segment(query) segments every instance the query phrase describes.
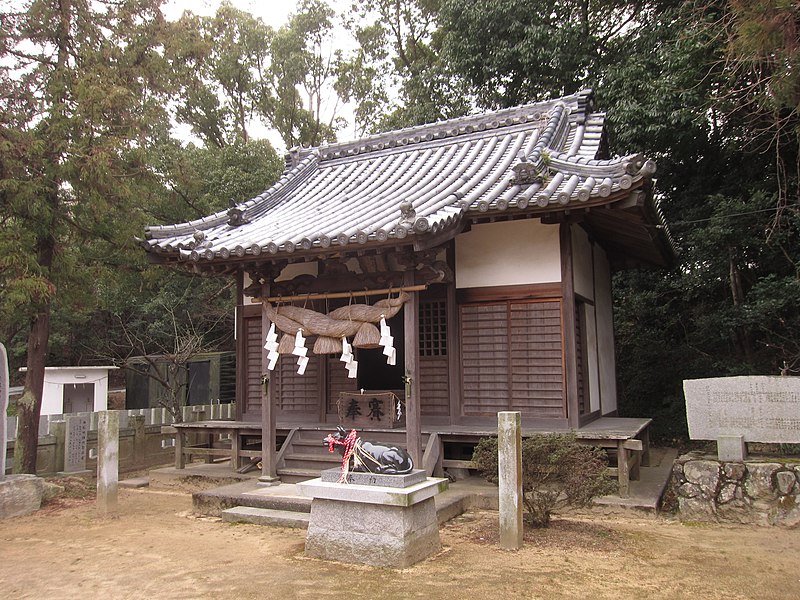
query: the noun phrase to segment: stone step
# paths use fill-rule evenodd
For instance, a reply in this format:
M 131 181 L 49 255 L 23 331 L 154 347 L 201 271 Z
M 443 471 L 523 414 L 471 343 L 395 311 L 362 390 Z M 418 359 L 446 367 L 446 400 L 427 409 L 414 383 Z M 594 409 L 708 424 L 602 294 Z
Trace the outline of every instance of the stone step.
M 310 516 L 309 513 L 250 507 L 246 506 L 237 506 L 220 512 L 223 522 L 238 523 L 247 523 L 264 526 L 269 526 L 295 528 L 307 528 Z
M 281 480 L 286 483 L 295 483 L 319 477 L 322 469 L 318 468 L 317 469 L 297 468 L 278 468 L 278 474 Z

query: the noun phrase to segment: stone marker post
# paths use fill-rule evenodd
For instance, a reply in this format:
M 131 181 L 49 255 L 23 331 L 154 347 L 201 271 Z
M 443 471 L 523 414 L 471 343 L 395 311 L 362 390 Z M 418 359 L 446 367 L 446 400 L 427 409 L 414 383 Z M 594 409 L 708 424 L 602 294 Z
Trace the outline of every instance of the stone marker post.
M 105 517 L 113 517 L 117 515 L 118 495 L 119 440 L 119 413 L 115 411 L 103 411 L 99 413 L 98 424 L 97 480 L 97 509 L 100 516 Z
M 519 411 L 498 412 L 498 454 L 499 488 L 500 542 L 501 549 L 518 549 L 522 547 L 523 540 L 522 481 L 521 415 Z
M 7 418 L 7 412 L 9 397 L 9 385 L 10 387 L 7 356 L 5 346 L 0 342 L 0 481 L 5 480 L 6 464 L 7 440 L 7 428 L 6 424 Z

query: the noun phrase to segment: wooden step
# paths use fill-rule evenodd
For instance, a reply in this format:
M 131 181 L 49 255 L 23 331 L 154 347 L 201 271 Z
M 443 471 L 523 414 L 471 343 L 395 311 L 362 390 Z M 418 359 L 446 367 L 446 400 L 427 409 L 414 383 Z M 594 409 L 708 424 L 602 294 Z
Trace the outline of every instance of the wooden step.
M 220 512 L 223 522 L 236 523 L 247 523 L 264 526 L 269 526 L 295 528 L 307 528 L 310 516 L 309 513 L 259 508 L 244 506 L 237 506 Z

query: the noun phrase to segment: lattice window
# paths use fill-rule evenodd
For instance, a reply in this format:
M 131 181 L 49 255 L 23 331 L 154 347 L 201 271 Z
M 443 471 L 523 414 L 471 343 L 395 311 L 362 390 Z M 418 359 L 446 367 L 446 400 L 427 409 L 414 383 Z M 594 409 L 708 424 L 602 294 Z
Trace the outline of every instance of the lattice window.
M 420 356 L 424 357 L 447 356 L 447 334 L 446 301 L 440 300 L 438 301 L 427 301 L 420 304 L 419 330 Z

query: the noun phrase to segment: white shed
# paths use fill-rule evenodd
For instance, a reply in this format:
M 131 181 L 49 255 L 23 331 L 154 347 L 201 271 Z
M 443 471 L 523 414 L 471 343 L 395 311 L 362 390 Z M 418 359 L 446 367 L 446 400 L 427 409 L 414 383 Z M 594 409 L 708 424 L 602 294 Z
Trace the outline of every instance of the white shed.
M 81 367 L 74 366 L 70 367 L 46 367 L 41 411 L 41 415 L 102 411 L 107 409 L 108 397 L 109 371 L 119 368 L 114 366 L 89 366 Z M 24 372 L 26 367 L 19 370 Z

